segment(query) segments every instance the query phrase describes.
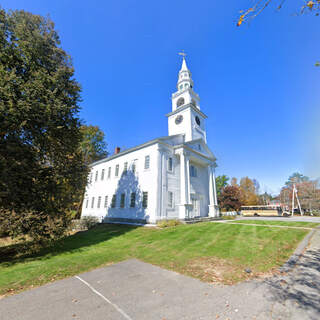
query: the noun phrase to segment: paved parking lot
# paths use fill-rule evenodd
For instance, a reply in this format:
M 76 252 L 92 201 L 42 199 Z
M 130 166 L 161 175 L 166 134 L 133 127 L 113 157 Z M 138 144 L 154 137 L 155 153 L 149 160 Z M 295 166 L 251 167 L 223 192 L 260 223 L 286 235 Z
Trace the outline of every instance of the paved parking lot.
M 102 268 L 67 279 L 62 280 L 9 297 L 0 300 L 0 320 L 97 319 L 120 320 L 124 319 L 131 320 L 146 319 L 150 320 L 193 319 L 300 319 L 320 320 L 320 232 L 316 231 L 309 242 L 308 249 L 291 272 L 263 280 L 250 281 L 233 286 L 212 285 L 136 260 L 128 260 L 108 267 Z
M 320 223 L 320 217 L 302 216 L 276 217 L 247 217 L 237 216 L 237 220 L 257 220 L 276 221 L 282 221 L 291 222 L 295 221 L 308 222 Z

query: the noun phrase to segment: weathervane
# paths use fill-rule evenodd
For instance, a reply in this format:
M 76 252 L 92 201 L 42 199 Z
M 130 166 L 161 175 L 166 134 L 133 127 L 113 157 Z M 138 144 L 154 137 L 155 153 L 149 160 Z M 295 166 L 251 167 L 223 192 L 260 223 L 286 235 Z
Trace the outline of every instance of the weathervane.
M 185 50 L 182 50 L 182 52 L 178 52 L 178 55 L 184 56 L 182 57 L 185 58 L 187 54 L 183 51 Z

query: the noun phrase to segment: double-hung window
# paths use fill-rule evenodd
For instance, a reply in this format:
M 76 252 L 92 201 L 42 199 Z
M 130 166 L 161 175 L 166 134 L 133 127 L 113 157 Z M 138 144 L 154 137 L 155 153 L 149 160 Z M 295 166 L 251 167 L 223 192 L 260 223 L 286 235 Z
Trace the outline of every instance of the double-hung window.
M 99 209 L 101 205 L 101 196 L 98 197 L 97 208 Z
M 106 169 L 102 169 L 101 174 L 101 180 L 104 180 L 105 170 Z
M 112 200 L 111 207 L 114 208 L 116 207 L 116 195 L 114 194 L 112 198 Z
M 108 196 L 105 196 L 104 207 L 105 208 L 107 208 L 108 204 Z
M 108 170 L 108 179 L 112 178 L 111 177 L 111 167 L 109 167 Z
M 132 164 L 132 168 L 131 166 L 132 169 L 132 171 L 134 174 L 137 170 L 137 160 L 134 160 Z
M 124 208 L 125 206 L 125 193 L 123 193 L 121 194 L 120 203 L 120 208 Z
M 197 168 L 195 166 L 191 165 L 190 168 L 190 176 L 193 177 L 197 177 Z
M 144 169 L 147 170 L 150 168 L 150 156 L 149 155 L 145 156 L 145 158 Z
M 115 177 L 118 177 L 119 173 L 119 164 L 117 164 L 115 170 Z
M 173 170 L 173 161 L 172 157 L 169 157 L 168 160 L 168 171 L 172 172 Z
M 174 204 L 173 192 L 169 191 L 168 192 L 168 208 L 173 208 Z
M 133 208 L 135 207 L 136 195 L 136 193 L 134 192 L 132 192 L 130 198 L 130 207 Z
M 94 208 L 94 202 L 95 198 L 93 197 L 92 196 L 91 207 L 92 208 Z
M 123 174 L 126 174 L 127 172 L 128 166 L 128 162 L 125 162 L 124 165 Z
M 143 192 L 142 206 L 143 208 L 147 208 L 148 206 L 148 192 Z
M 98 171 L 96 171 L 95 176 L 95 181 L 99 180 L 98 179 Z
M 86 203 L 85 208 L 88 208 L 89 203 L 89 199 L 86 199 Z

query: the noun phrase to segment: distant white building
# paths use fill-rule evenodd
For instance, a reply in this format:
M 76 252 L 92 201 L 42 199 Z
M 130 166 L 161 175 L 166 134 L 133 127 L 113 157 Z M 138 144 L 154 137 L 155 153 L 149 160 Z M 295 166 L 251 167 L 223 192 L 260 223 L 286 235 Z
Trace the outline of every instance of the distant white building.
M 105 221 L 120 221 L 129 222 L 152 223 L 162 219 L 191 219 L 197 217 L 215 217 L 219 215 L 216 192 L 215 175 L 216 159 L 206 143 L 205 114 L 200 110 L 199 97 L 193 90 L 193 82 L 184 57 L 179 73 L 176 92 L 172 94 L 172 111 L 167 114 L 169 136 L 158 138 L 121 152 L 117 147 L 115 154 L 92 164 L 89 181 L 86 188 L 82 211 L 82 216 L 96 216 Z

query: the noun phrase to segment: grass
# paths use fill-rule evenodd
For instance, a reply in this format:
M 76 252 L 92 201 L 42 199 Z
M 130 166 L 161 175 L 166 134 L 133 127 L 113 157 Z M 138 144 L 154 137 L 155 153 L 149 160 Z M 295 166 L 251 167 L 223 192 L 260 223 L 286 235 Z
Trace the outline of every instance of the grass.
M 163 229 L 149 228 L 121 225 L 101 225 L 85 232 L 81 232 L 68 237 L 36 255 L 9 259 L 0 263 L 0 294 L 6 294 L 19 291 L 96 268 L 128 259 L 134 258 L 210 282 L 215 281 L 226 283 L 233 283 L 249 278 L 248 274 L 244 272 L 244 268 L 252 268 L 252 277 L 268 271 L 283 264 L 290 256 L 301 239 L 307 234 L 306 230 L 274 228 L 262 228 L 253 226 L 222 224 L 208 222 L 191 225 L 180 225 L 175 227 Z
M 302 227 L 306 227 L 313 228 L 318 226 L 320 224 L 318 223 L 311 222 L 293 221 L 281 221 L 255 220 L 239 220 L 237 221 L 232 222 L 235 223 L 252 224 L 267 225 L 276 225 L 283 226 Z

